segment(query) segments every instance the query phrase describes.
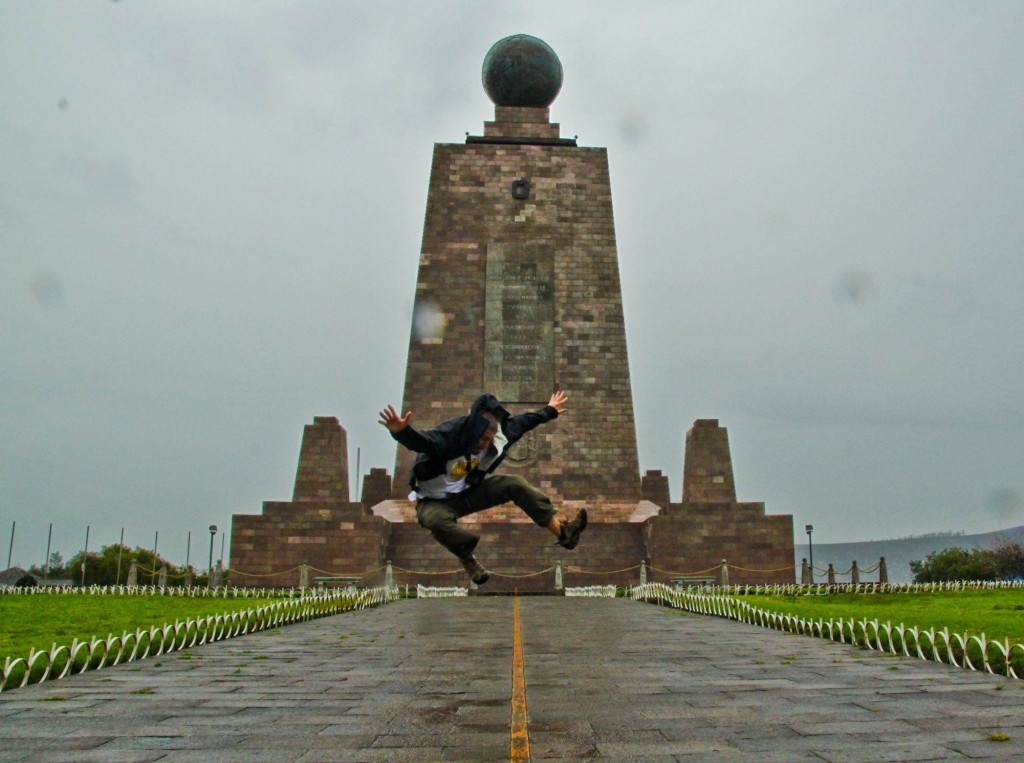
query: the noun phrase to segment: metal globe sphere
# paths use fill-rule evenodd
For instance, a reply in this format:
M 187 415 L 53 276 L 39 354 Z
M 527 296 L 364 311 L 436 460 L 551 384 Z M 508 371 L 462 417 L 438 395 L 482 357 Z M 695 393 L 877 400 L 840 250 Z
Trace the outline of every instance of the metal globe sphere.
M 562 66 L 554 50 L 542 40 L 525 34 L 507 36 L 495 43 L 485 56 L 482 69 L 483 86 L 488 96 L 496 106 L 521 107 L 547 107 L 556 99 L 562 84 Z

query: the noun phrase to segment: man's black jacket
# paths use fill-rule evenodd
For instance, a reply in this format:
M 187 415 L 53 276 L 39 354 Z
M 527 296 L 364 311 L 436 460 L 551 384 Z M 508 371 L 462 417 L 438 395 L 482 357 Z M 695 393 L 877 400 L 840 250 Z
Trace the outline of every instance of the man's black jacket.
M 408 426 L 399 432 L 391 434 L 395 440 L 418 454 L 414 463 L 409 482 L 414 488 L 418 482 L 436 477 L 445 472 L 448 462 L 454 459 L 471 456 L 473 448 L 489 425 L 483 413 L 490 412 L 498 422 L 506 441 L 501 451 L 485 470 L 475 470 L 467 476 L 467 482 L 472 486 L 478 484 L 501 463 L 510 447 L 532 429 L 558 417 L 558 411 L 550 405 L 536 411 L 512 416 L 492 394 L 480 394 L 472 404 L 469 414 L 446 420 L 432 429 L 420 431 Z

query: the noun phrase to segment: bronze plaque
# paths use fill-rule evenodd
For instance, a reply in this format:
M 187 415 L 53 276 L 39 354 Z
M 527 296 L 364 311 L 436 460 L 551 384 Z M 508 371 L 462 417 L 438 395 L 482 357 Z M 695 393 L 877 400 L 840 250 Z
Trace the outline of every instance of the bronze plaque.
M 485 326 L 485 389 L 503 401 L 547 400 L 554 389 L 553 328 L 554 318 L 554 250 L 543 244 L 490 244 L 487 250 Z

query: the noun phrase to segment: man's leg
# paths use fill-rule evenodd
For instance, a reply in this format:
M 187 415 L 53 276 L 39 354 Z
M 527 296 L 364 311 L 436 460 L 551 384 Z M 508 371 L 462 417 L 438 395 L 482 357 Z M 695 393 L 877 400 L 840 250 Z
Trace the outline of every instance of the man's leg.
M 471 556 L 480 538 L 457 524 L 457 519 L 460 515 L 451 500 L 435 500 L 425 499 L 418 502 L 416 512 L 419 524 L 430 531 L 434 538 L 443 546 L 456 556 L 463 558 Z
M 491 574 L 473 557 L 473 552 L 480 538 L 457 524 L 458 513 L 451 500 L 420 500 L 417 505 L 417 518 L 421 526 L 429 530 L 435 539 L 447 549 L 457 556 L 471 578 L 478 586 L 486 583 Z
M 574 521 L 564 521 L 559 518 L 549 498 L 541 491 L 529 483 L 525 478 L 518 476 L 490 475 L 480 485 L 468 493 L 458 509 L 460 517 L 509 502 L 513 503 L 522 510 L 538 525 L 546 528 L 557 538 L 559 543 L 568 549 L 575 548 L 579 541 L 579 537 L 587 523 L 587 510 L 582 508 Z

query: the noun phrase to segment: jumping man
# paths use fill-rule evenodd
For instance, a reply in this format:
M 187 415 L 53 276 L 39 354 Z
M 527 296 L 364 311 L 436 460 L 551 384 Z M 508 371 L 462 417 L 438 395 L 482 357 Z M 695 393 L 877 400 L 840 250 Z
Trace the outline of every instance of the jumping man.
M 510 447 L 532 429 L 566 412 L 567 395 L 559 390 L 552 395 L 547 406 L 538 411 L 512 416 L 489 394 L 482 394 L 474 401 L 468 414 L 444 421 L 432 429 L 420 431 L 410 426 L 412 411 L 402 416 L 390 405 L 380 412 L 380 424 L 386 427 L 396 441 L 417 454 L 410 479 L 417 504 L 416 512 L 419 523 L 460 560 L 473 582 L 479 585 L 487 581 L 491 575 L 472 554 L 480 538 L 457 524 L 459 518 L 512 501 L 538 525 L 546 528 L 555 535 L 559 544 L 567 549 L 575 548 L 587 523 L 587 509 L 580 509 L 575 519 L 568 521 L 560 519 L 547 496 L 522 477 L 493 475 L 494 471 L 505 457 Z

